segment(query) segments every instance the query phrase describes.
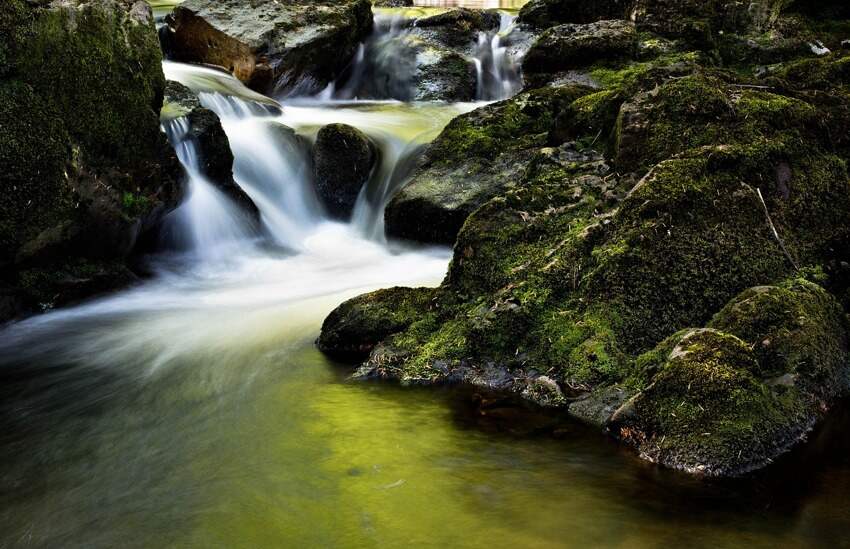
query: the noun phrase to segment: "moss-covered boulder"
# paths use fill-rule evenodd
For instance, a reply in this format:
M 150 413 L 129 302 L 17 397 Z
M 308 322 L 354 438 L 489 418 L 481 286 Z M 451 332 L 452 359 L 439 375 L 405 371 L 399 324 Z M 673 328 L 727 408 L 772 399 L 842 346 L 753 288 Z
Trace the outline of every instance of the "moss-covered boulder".
M 588 92 L 587 87 L 565 86 L 537 90 L 521 94 L 512 99 L 483 107 L 454 119 L 429 147 L 421 164 L 406 187 L 394 197 L 386 209 L 385 218 L 387 235 L 426 242 L 452 243 L 464 221 L 476 208 L 515 184 L 535 148 L 545 144 L 548 132 L 557 113 L 578 96 Z
M 638 374 L 647 376 L 646 386 L 612 415 L 608 426 L 622 439 L 636 446 L 645 458 L 676 468 L 711 475 L 736 475 L 764 466 L 799 440 L 829 408 L 838 395 L 846 394 L 849 380 L 846 319 L 835 298 L 813 283 L 798 279 L 775 286 L 752 288 L 732 300 L 709 324 L 709 328 L 687 330 L 676 335 L 642 358 L 645 369 Z
M 322 351 L 339 359 L 356 361 L 364 359 L 380 341 L 407 328 L 418 316 L 428 310 L 434 295 L 434 290 L 430 288 L 407 288 L 397 287 L 377 291 L 348 300 L 334 310 L 324 322 L 317 344 Z
M 349 219 L 362 187 L 368 180 L 377 159 L 376 149 L 367 136 L 355 128 L 344 124 L 330 124 L 320 129 L 312 149 L 314 178 L 317 194 L 328 212 L 336 218 Z
M 632 58 L 636 55 L 637 37 L 634 25 L 630 22 L 622 20 L 611 20 L 585 24 L 564 24 L 549 28 L 538 37 L 523 59 L 522 66 L 524 74 L 554 73 L 586 67 L 602 61 L 608 62 Z
M 634 7 L 634 0 L 609 0 L 605 1 L 593 0 L 532 0 L 521 7 L 517 22 L 539 28 L 545 28 L 566 23 L 590 23 L 602 20 L 628 19 Z
M 4 60 L 0 78 L 0 170 L 3 174 L 4 197 L 0 202 L 0 271 L 7 286 L 23 289 L 22 301 L 47 305 L 61 300 L 62 287 L 51 265 L 86 264 L 77 274 L 113 272 L 106 263 L 123 260 L 132 250 L 140 233 L 149 230 L 180 198 L 181 169 L 159 126 L 159 111 L 162 104 L 164 83 L 159 46 L 148 4 L 102 0 L 90 2 L 35 3 L 11 0 L 0 6 L 0 54 Z M 37 295 L 20 275 L 23 271 L 38 268 L 46 271 Z M 95 282 L 85 287 L 94 292 L 102 285 Z M 43 296 L 57 297 L 44 302 Z
M 498 31 L 500 24 L 500 14 L 494 10 L 474 10 L 466 8 L 457 8 L 439 14 L 415 19 L 411 24 L 416 33 L 426 38 L 453 48 L 462 48 L 476 42 L 480 33 Z
M 274 0 L 260 0 L 247 3 L 240 0 L 186 0 L 166 19 L 172 31 L 169 54 L 178 60 L 213 64 L 223 67 L 256 91 L 281 94 L 318 92 L 337 77 L 354 55 L 358 46 L 368 35 L 372 27 L 371 3 L 367 0 L 347 0 L 336 2 L 305 0 L 282 2 Z

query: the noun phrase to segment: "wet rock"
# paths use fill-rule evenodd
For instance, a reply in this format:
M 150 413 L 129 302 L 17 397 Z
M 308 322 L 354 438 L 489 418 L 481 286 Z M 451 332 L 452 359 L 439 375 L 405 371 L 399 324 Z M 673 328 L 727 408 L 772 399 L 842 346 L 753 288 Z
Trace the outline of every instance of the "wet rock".
M 637 34 L 632 23 L 620 20 L 612 20 L 586 24 L 564 24 L 547 29 L 536 41 L 526 55 L 522 64 L 524 73 L 555 73 L 588 66 L 602 60 L 630 59 L 635 57 L 637 44 Z
M 373 0 L 373 6 L 377 7 L 394 8 L 405 7 L 409 7 L 413 6 L 413 0 Z
M 612 386 L 600 389 L 591 393 L 586 393 L 569 404 L 568 410 L 570 415 L 588 424 L 601 428 L 605 426 L 615 412 L 622 409 L 621 414 L 626 414 L 622 407 L 631 395 L 630 391 L 618 386 Z
M 324 352 L 341 360 L 356 361 L 366 358 L 377 344 L 385 338 L 406 328 L 414 321 L 417 315 L 427 310 L 433 295 L 433 289 L 425 288 L 405 288 L 398 287 L 377 291 L 346 301 L 331 312 L 324 322 L 317 343 L 318 348 Z M 364 371 L 363 376 L 370 375 Z
M 355 81 L 346 84 L 346 96 L 364 98 L 390 98 L 406 101 L 470 101 L 475 98 L 477 82 L 474 65 L 467 57 L 442 43 L 426 37 L 434 32 L 420 32 L 415 29 L 406 29 L 401 31 L 386 31 L 367 44 L 364 57 L 369 63 Z
M 387 235 L 412 240 L 451 244 L 468 215 L 485 202 L 511 186 L 533 154 L 530 149 L 542 145 L 555 113 L 587 89 L 581 87 L 567 86 L 543 89 L 521 94 L 513 99 L 486 106 L 454 119 L 429 147 L 423 162 L 413 175 L 409 184 L 392 199 L 385 212 Z
M 22 278 L 25 270 L 81 262 L 95 266 L 113 261 L 120 263 L 131 253 L 140 234 L 152 229 L 159 219 L 178 203 L 181 193 L 181 167 L 159 128 L 158 116 L 165 84 L 158 41 L 150 10 L 145 2 L 122 3 L 103 0 L 90 2 L 34 3 L 12 0 L 0 6 L 0 57 L 3 61 L 3 80 L 0 84 L 0 163 L 8 190 L 0 204 L 0 269 L 7 284 L 22 289 L 26 301 L 36 300 L 35 289 Z M 103 288 L 99 284 L 81 286 L 81 291 L 98 291 Z
M 239 0 L 186 0 L 166 20 L 173 31 L 171 56 L 176 60 L 207 63 L 224 67 L 254 90 L 279 94 L 306 94 L 320 91 L 337 77 L 353 56 L 358 46 L 369 34 L 372 24 L 371 5 L 368 0 L 348 0 L 332 3 L 323 3 L 306 0 L 295 2 L 278 2 L 274 0 L 261 0 L 247 4 Z
M 518 22 L 543 29 L 553 26 L 566 23 L 590 23 L 602 20 L 628 19 L 634 7 L 634 0 L 611 0 L 603 2 L 596 0 L 531 0 L 521 8 L 518 17 Z
M 317 194 L 328 212 L 334 217 L 346 220 L 350 217 L 361 189 L 367 182 L 377 159 L 376 149 L 367 136 L 355 128 L 344 124 L 330 124 L 320 129 L 312 149 L 314 174 Z
M 479 33 L 498 31 L 501 17 L 497 11 L 477 10 L 462 8 L 457 8 L 452 10 L 432 16 L 419 18 L 413 21 L 412 25 L 416 33 L 424 38 L 431 40 L 452 48 L 458 48 L 467 46 L 477 41 Z
M 776 286 L 752 288 L 733 299 L 709 324 L 709 328 L 683 331 L 659 346 L 655 353 L 660 366 L 645 388 L 612 416 L 608 426 L 623 439 L 634 445 L 649 459 L 676 468 L 707 475 L 739 475 L 768 463 L 801 439 L 840 394 L 846 394 L 848 386 L 847 343 L 847 325 L 837 301 L 822 288 L 798 278 Z
M 179 118 L 185 117 L 189 124 L 189 130 L 185 138 L 192 140 L 198 148 L 200 173 L 204 176 L 244 211 L 249 213 L 255 221 L 259 221 L 259 211 L 254 203 L 235 181 L 233 175 L 233 167 L 234 159 L 228 138 L 217 115 L 212 111 L 201 106 L 199 99 L 190 89 L 177 82 L 168 80 L 165 91 L 165 101 L 161 115 L 161 119 L 166 122 Z

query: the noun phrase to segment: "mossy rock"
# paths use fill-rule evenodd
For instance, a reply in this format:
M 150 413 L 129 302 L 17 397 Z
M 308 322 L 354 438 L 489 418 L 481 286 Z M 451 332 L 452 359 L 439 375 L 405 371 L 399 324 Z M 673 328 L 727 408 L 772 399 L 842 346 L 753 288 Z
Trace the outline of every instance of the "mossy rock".
M 590 23 L 602 20 L 627 19 L 634 7 L 634 0 L 612 0 L 601 2 L 597 0 L 532 0 L 522 6 L 518 16 L 517 22 L 539 28 L 546 28 L 565 23 Z
M 105 0 L 52 3 L 11 0 L 0 7 L 0 57 L 4 58 L 0 88 L 0 134 L 0 165 L 4 174 L 4 200 L 0 201 L 0 263 L 3 281 L 9 287 L 27 286 L 23 272 L 80 262 L 121 262 L 130 254 L 139 235 L 149 230 L 180 198 L 181 166 L 158 126 L 164 83 L 159 46 L 150 10 L 145 2 L 128 3 Z M 97 284 L 78 287 L 97 291 Z M 27 297 L 36 295 L 26 288 Z
M 427 311 L 434 296 L 434 290 L 429 288 L 407 288 L 398 287 L 380 290 L 351 299 L 338 306 L 325 320 L 317 344 L 320 350 L 339 359 L 350 361 L 362 360 L 371 352 L 375 345 L 392 334 L 400 332 L 409 326 L 420 315 Z
M 548 29 L 539 36 L 524 57 L 522 64 L 524 74 L 546 73 L 551 74 L 586 67 L 600 61 L 611 62 L 621 59 L 633 59 L 636 54 L 637 42 L 637 34 L 632 23 L 620 20 L 583 24 L 563 24 Z
M 547 135 L 558 112 L 589 89 L 578 86 L 546 88 L 523 93 L 512 99 L 488 105 L 454 119 L 432 143 L 408 185 L 394 197 L 386 209 L 385 218 L 387 235 L 425 242 L 452 243 L 465 220 L 473 211 L 488 200 L 512 187 L 521 175 L 524 165 L 533 155 L 532 150 L 545 143 Z
M 848 387 L 847 322 L 837 301 L 821 287 L 802 279 L 793 279 L 776 286 L 755 287 L 742 292 L 712 319 L 707 328 L 680 332 L 637 360 L 647 380 L 641 391 L 612 415 L 609 426 L 619 437 L 636 446 L 645 457 L 669 466 L 710 475 L 736 475 L 763 466 L 799 440 Z

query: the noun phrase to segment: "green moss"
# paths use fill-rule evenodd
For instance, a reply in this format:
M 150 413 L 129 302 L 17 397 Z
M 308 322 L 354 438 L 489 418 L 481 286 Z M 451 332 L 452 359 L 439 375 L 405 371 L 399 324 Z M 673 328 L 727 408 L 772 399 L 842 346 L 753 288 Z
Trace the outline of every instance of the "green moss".
M 644 454 L 669 466 L 712 475 L 737 474 L 763 464 L 765 460 L 796 440 L 808 429 L 807 404 L 799 393 L 781 387 L 773 389 L 760 382 L 752 373 L 759 365 L 747 344 L 732 335 L 710 330 L 688 331 L 680 340 L 661 371 L 654 377 L 651 384 L 615 416 L 614 422 L 620 437 L 638 446 Z
M 843 312 L 835 299 L 820 286 L 802 279 L 795 279 L 776 286 L 756 287 L 743 292 L 713 317 L 708 326 L 736 335 L 751 346 L 760 366 L 756 372 L 760 378 L 778 377 L 787 374 L 798 377 L 797 383 L 813 393 L 829 399 L 844 390 L 850 380 L 843 379 L 847 349 L 846 322 Z
M 420 315 L 427 311 L 434 296 L 434 290 L 427 288 L 396 288 L 380 290 L 351 299 L 342 304 L 325 320 L 321 334 L 317 342 L 319 348 L 325 352 L 346 360 L 359 360 L 369 354 L 374 345 L 390 335 L 404 330 Z
M 29 85 L 13 81 L 0 83 L 0 171 L 3 175 L 4 192 L 0 200 L 0 265 L 13 259 L 14 254 L 21 244 L 36 236 L 42 231 L 58 223 L 61 219 L 74 215 L 74 195 L 65 172 L 70 169 L 71 154 L 66 131 L 59 113 L 48 103 L 42 100 Z

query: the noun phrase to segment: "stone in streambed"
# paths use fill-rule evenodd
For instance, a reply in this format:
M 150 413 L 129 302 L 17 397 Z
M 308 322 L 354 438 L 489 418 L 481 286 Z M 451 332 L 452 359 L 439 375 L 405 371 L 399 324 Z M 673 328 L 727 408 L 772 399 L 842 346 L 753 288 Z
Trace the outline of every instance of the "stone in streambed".
M 533 154 L 531 150 L 546 143 L 546 135 L 556 114 L 573 100 L 590 90 L 580 86 L 565 86 L 536 90 L 518 95 L 513 99 L 485 106 L 455 118 L 429 146 L 422 161 L 407 186 L 392 199 L 385 212 L 387 235 L 417 241 L 451 244 L 467 217 L 486 201 L 509 188 L 516 182 Z
M 191 127 L 186 138 L 194 140 L 198 148 L 201 172 L 208 180 L 255 220 L 259 220 L 259 211 L 253 202 L 235 181 L 233 175 L 233 167 L 234 159 L 228 138 L 217 115 L 212 111 L 203 107 L 194 92 L 178 82 L 168 81 L 165 90 L 165 103 L 160 117 L 165 121 L 176 118 L 186 117 Z
M 343 124 L 330 124 L 320 129 L 313 147 L 313 167 L 317 194 L 328 212 L 335 218 L 348 219 L 352 212 L 361 188 L 367 183 L 377 159 L 377 154 L 374 146 L 367 136 L 354 127 Z

